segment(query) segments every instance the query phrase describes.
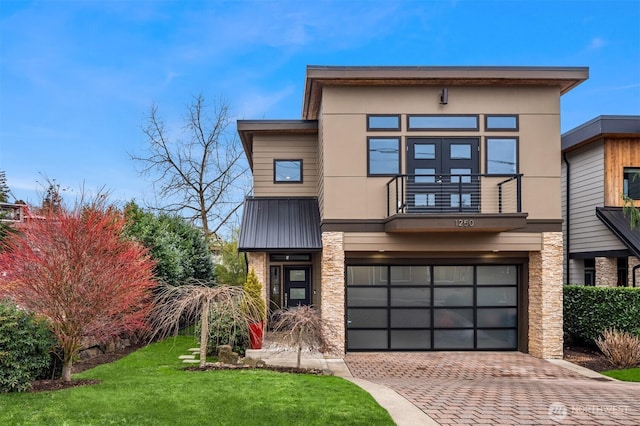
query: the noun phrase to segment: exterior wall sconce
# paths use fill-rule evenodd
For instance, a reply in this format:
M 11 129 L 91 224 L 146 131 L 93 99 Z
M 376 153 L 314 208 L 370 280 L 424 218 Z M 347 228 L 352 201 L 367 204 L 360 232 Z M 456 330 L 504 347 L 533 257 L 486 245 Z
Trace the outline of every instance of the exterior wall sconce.
M 443 88 L 441 94 L 440 99 L 440 103 L 441 105 L 445 105 L 448 104 L 448 90 L 447 88 Z

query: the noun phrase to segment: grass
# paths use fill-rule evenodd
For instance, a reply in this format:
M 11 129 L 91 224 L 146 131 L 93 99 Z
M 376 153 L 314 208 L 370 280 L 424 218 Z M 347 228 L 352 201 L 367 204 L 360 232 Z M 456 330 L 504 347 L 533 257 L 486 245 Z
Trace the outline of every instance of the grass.
M 640 368 L 629 368 L 631 369 L 615 370 L 611 370 L 603 372 L 601 374 L 614 378 L 618 380 L 630 382 L 640 382 Z
M 312 425 L 340 424 L 345 425 L 394 424 L 386 411 L 378 405 L 371 396 L 353 384 L 339 377 L 281 373 L 264 370 L 185 371 L 177 357 L 195 344 L 192 337 L 179 337 L 150 345 L 111 364 L 106 364 L 73 376 L 75 378 L 103 380 L 100 384 L 50 392 L 13 394 L 0 394 L 0 424 L 13 425 L 214 425 L 263 425 L 267 424 Z

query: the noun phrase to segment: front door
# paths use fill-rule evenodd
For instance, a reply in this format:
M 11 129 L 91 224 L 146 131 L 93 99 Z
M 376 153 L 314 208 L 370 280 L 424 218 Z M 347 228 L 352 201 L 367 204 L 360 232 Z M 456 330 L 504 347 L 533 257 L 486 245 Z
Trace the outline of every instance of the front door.
M 311 279 L 310 275 L 311 269 L 309 266 L 284 266 L 284 285 L 285 289 L 284 302 L 285 307 L 288 308 L 311 304 Z
M 406 170 L 407 176 L 407 191 L 406 198 L 408 211 L 413 213 L 428 212 L 478 212 L 480 203 L 479 160 L 479 142 L 477 138 L 407 138 Z

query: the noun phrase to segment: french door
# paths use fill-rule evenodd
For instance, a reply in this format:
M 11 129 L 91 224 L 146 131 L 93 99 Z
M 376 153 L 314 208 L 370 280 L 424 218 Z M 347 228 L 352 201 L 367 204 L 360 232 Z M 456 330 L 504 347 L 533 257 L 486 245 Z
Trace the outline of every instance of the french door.
M 479 210 L 480 195 L 479 168 L 479 140 L 475 138 L 407 138 L 406 172 L 408 176 L 407 180 L 406 197 L 408 211 L 416 213 L 425 212 L 473 212 Z

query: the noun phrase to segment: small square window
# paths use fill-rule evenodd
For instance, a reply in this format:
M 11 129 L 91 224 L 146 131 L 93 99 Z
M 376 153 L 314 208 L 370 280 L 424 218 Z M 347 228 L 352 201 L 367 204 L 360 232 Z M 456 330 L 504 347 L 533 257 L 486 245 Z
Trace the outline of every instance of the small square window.
M 400 138 L 368 138 L 368 175 L 379 175 L 386 176 L 399 174 L 400 166 Z
M 486 141 L 486 156 L 487 160 L 486 169 L 486 173 L 491 174 L 514 174 L 518 173 L 517 154 L 517 138 L 488 138 Z
M 640 168 L 624 168 L 623 183 L 623 195 L 634 200 L 640 200 Z
M 274 183 L 302 183 L 302 160 L 274 160 Z

